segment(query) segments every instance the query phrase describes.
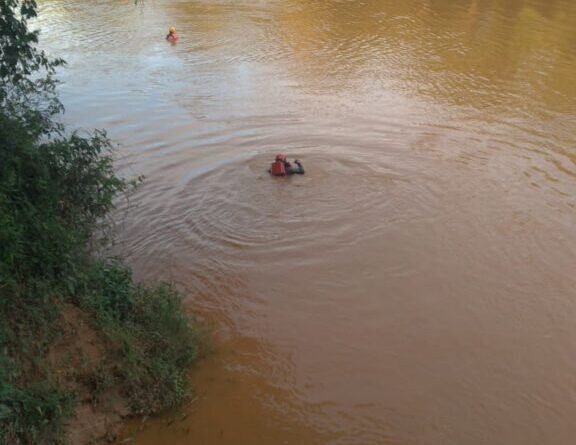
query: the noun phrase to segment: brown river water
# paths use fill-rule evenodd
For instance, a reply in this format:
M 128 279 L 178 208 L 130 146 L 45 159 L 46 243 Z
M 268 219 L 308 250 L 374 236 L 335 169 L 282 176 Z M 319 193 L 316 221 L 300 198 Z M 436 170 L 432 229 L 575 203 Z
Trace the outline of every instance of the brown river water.
M 68 60 L 60 90 L 67 110 L 64 120 L 74 128 L 105 128 L 120 145 L 118 164 L 125 173 L 146 175 L 146 182 L 130 200 L 130 213 L 122 212 L 118 245 L 141 280 L 172 279 L 185 294 L 186 302 L 213 330 L 215 351 L 191 372 L 197 397 L 177 415 L 147 421 L 134 438 L 134 444 L 297 445 L 573 445 L 576 438 L 576 0 L 180 0 L 110 1 L 42 0 L 40 20 L 46 49 Z M 302 159 L 307 175 L 285 179 L 270 178 L 265 171 L 277 151 Z M 173 47 L 163 39 L 169 25 L 176 25 L 181 40 Z

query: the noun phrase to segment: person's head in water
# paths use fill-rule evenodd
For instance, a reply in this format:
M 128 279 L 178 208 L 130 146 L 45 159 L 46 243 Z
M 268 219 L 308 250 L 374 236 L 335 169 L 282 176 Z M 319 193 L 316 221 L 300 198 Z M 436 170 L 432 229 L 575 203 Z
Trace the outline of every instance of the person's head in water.
M 175 41 L 178 39 L 178 34 L 177 36 L 176 30 L 174 26 L 171 26 L 168 31 L 168 33 L 166 37 L 166 40 Z

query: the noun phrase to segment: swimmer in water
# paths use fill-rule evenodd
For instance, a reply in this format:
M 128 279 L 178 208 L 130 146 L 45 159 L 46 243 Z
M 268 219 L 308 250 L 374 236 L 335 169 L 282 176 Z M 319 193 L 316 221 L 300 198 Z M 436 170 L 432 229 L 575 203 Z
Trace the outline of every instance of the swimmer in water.
M 176 43 L 176 42 L 179 38 L 179 36 L 177 35 L 175 27 L 174 28 L 173 26 L 169 28 L 169 31 L 167 35 L 166 36 L 166 40 L 172 43 Z
M 304 175 L 304 169 L 302 165 L 299 160 L 295 160 L 293 165 L 287 160 L 286 156 L 282 154 L 278 154 L 276 157 L 269 170 L 269 173 L 274 176 L 290 176 L 296 174 Z

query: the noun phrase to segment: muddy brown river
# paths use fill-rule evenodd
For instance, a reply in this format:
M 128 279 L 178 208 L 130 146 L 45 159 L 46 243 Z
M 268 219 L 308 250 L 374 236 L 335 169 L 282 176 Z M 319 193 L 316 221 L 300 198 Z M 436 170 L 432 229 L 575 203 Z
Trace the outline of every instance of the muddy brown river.
M 145 174 L 146 182 L 129 201 L 130 212 L 119 211 L 119 248 L 141 280 L 173 280 L 183 292 L 187 304 L 213 331 L 214 352 L 191 372 L 197 397 L 177 415 L 147 421 L 132 438 L 137 445 L 368 445 L 574 445 L 576 439 L 576 2 L 571 0 L 185 0 L 96 1 L 42 0 L 40 20 L 45 48 L 68 60 L 60 90 L 67 110 L 64 120 L 74 128 L 105 128 L 120 145 L 118 165 L 128 175 Z M 265 171 L 277 151 L 302 160 L 307 175 L 285 179 L 270 178 Z M 177 28 L 181 40 L 174 47 L 163 39 L 170 24 Z

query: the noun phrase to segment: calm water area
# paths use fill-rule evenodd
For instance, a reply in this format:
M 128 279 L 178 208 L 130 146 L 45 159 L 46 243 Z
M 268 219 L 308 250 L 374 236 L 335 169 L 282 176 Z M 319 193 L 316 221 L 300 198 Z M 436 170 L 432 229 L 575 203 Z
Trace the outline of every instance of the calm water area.
M 191 372 L 197 396 L 177 417 L 148 420 L 131 442 L 140 445 L 368 445 L 574 445 L 576 434 L 576 0 L 138 0 L 40 0 L 43 48 L 69 62 L 59 75 L 66 122 L 73 128 L 105 128 L 119 145 L 118 166 L 127 175 L 146 175 L 144 184 L 119 211 L 118 247 L 141 280 L 172 280 L 184 294 L 186 304 L 213 332 L 214 351 Z M 265 173 L 277 151 L 302 160 L 307 175 L 279 180 Z M 175 46 L 163 40 L 169 26 L 174 25 L 181 38 Z

